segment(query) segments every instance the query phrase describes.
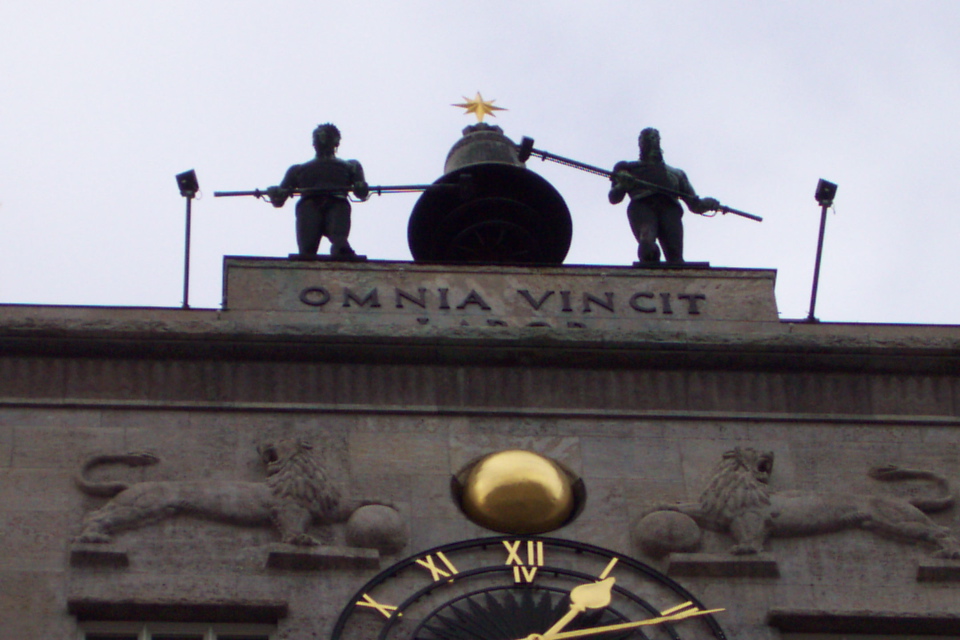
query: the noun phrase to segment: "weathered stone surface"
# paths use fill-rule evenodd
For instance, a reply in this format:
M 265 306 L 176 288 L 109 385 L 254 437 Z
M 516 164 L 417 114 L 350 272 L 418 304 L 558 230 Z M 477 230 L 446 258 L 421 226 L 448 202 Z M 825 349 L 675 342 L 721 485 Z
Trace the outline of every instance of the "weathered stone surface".
M 771 554 L 758 554 L 751 556 L 734 556 L 719 554 L 682 554 L 676 553 L 670 555 L 667 573 L 672 576 L 684 577 L 743 578 L 778 578 L 780 575 L 776 559 Z
M 15 469 L 0 470 L 0 511 L 8 512 L 24 510 L 35 511 L 64 511 L 70 509 L 74 501 L 69 497 L 73 489 L 72 473 L 65 469 Z
M 75 637 L 75 622 L 67 613 L 62 597 L 64 575 L 60 572 L 38 571 L 0 572 L 0 634 L 0 638 L 8 639 L 45 638 L 66 638 Z
M 81 619 L 108 620 L 145 620 L 162 622 L 169 621 L 177 622 L 188 621 L 246 623 L 274 623 L 287 616 L 289 608 L 286 602 L 260 602 L 254 601 L 242 603 L 192 602 L 139 602 L 132 598 L 121 601 L 111 600 L 99 600 L 91 598 L 78 598 L 68 601 L 68 612 Z
M 349 545 L 356 547 L 375 549 L 384 554 L 393 554 L 407 546 L 408 536 L 405 523 L 395 509 L 381 505 L 368 505 L 359 508 L 351 515 L 346 525 L 346 538 Z
M 137 570 L 135 558 L 130 570 L 72 570 L 61 584 L 61 591 L 57 598 L 61 610 L 65 611 L 68 602 L 88 601 L 119 604 L 128 603 L 174 605 L 223 605 L 288 601 L 288 582 L 283 579 L 263 580 L 260 575 L 248 575 L 235 571 L 224 571 L 201 573 L 197 571 L 171 572 L 156 571 L 142 572 Z M 261 574 L 266 575 L 265 558 L 261 555 Z M 199 555 L 197 565 L 202 566 L 202 559 Z M 287 572 L 275 572 L 279 576 L 285 576 Z
M 700 528 L 693 519 L 683 513 L 664 511 L 657 511 L 644 516 L 635 526 L 634 535 L 640 547 L 646 554 L 656 558 L 672 553 L 690 553 L 699 549 L 702 535 Z
M 0 421 L 0 470 L 10 466 L 11 460 L 11 453 L 12 449 L 11 445 L 13 432 L 13 428 L 9 426 L 4 425 Z
M 365 549 L 336 547 L 325 547 L 305 548 L 288 545 L 271 545 L 267 550 L 265 566 L 270 569 L 275 569 L 295 571 L 315 571 L 329 569 L 358 568 L 375 568 L 379 566 L 379 555 L 376 550 L 369 548 Z
M 960 616 L 952 612 L 942 612 L 930 613 L 911 611 L 897 611 L 870 609 L 859 609 L 852 607 L 846 610 L 827 608 L 821 610 L 787 609 L 774 609 L 769 612 L 767 619 L 771 626 L 785 632 L 797 633 L 836 634 L 876 634 L 900 636 L 919 635 L 955 636 L 960 632 Z
M 936 560 L 926 559 L 918 562 L 917 580 L 920 582 L 960 582 L 960 561 L 954 560 Z
M 64 550 L 67 544 L 64 533 L 71 530 L 78 515 L 67 511 L 29 511 L 30 503 L 21 504 L 21 509 L 0 508 L 0 545 L 7 552 L 0 554 L 0 571 L 43 571 L 54 572 L 63 570 Z
M 129 566 L 129 557 L 126 549 L 111 546 L 107 547 L 101 545 L 83 544 L 77 544 L 70 547 L 70 566 L 78 568 L 90 567 L 103 568 L 124 568 Z
M 355 433 L 349 437 L 351 467 L 361 469 L 375 469 L 381 472 L 400 473 L 410 473 L 415 471 L 423 473 L 442 473 L 449 470 L 448 449 L 445 443 L 437 438 L 425 435 L 394 433 L 385 434 Z
M 122 434 L 118 431 L 71 424 L 58 426 L 17 427 L 14 437 L 18 442 L 16 459 L 12 462 L 16 468 L 60 468 L 76 466 L 87 456 L 115 442 Z

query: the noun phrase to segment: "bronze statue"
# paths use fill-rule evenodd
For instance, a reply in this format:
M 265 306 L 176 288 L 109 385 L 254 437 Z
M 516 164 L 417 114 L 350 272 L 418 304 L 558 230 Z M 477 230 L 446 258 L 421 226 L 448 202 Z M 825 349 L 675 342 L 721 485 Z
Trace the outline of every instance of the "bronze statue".
M 299 254 L 301 258 L 312 258 L 316 256 L 322 237 L 326 236 L 332 243 L 330 254 L 333 258 L 349 259 L 357 256 L 347 240 L 351 225 L 351 206 L 347 196 L 351 192 L 362 201 L 370 195 L 362 167 L 358 161 L 338 159 L 335 154 L 342 137 L 337 127 L 330 123 L 320 125 L 313 131 L 313 145 L 316 151 L 316 157 L 310 161 L 290 167 L 279 186 L 269 188 L 266 193 L 274 207 L 282 207 L 289 196 L 300 191 L 300 199 L 296 207 L 296 225 Z
M 623 161 L 616 164 L 611 177 L 612 186 L 608 196 L 611 204 L 618 204 L 629 193 L 628 219 L 634 235 L 639 243 L 638 254 L 641 263 L 656 263 L 660 261 L 661 247 L 667 263 L 683 263 L 683 231 L 682 220 L 683 210 L 678 200 L 682 198 L 691 212 L 700 213 L 718 209 L 722 206 L 715 198 L 698 198 L 684 171 L 664 164 L 658 129 L 646 128 L 640 133 L 639 140 L 640 153 L 638 162 Z

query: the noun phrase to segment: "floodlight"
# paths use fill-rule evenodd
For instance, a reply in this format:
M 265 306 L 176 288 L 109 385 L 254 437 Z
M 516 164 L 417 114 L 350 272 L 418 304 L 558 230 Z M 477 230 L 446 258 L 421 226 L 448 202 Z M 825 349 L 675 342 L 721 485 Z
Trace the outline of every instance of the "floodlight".
M 181 196 L 188 198 L 194 198 L 199 190 L 198 180 L 195 171 L 191 169 L 191 170 L 175 175 Z
M 838 186 L 834 183 L 828 181 L 821 178 L 818 183 L 815 194 L 815 197 L 819 205 L 823 207 L 828 207 L 832 205 Z

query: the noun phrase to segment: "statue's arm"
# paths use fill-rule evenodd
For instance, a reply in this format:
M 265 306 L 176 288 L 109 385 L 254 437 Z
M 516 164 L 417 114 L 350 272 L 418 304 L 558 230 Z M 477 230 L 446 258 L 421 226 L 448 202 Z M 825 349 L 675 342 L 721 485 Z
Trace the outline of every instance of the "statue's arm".
M 694 213 L 703 213 L 713 210 L 717 210 L 720 206 L 720 202 L 713 198 L 701 198 L 697 196 L 693 187 L 685 173 L 681 170 L 676 170 L 679 178 L 679 191 L 689 195 L 682 197 L 690 211 Z
M 366 200 L 369 196 L 369 190 L 367 182 L 365 180 L 364 172 L 361 164 L 355 160 L 348 161 L 351 167 L 352 190 L 355 196 L 361 200 Z
M 610 177 L 611 181 L 611 188 L 608 194 L 608 199 L 611 204 L 618 204 L 623 201 L 624 197 L 628 192 L 627 186 L 622 181 L 618 179 L 618 173 L 628 171 L 629 163 L 625 161 L 621 161 L 615 165 Z
M 300 165 L 294 165 L 288 169 L 284 177 L 279 186 L 274 186 L 267 189 L 268 198 L 273 206 L 279 208 L 283 206 L 290 195 L 289 190 L 294 189 L 298 187 L 298 177 Z

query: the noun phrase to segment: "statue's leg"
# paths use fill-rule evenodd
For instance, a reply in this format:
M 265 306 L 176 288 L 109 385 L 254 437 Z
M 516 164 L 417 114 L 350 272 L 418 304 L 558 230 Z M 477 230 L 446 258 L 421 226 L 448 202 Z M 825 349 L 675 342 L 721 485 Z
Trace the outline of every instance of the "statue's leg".
M 111 541 L 113 533 L 119 530 L 138 528 L 164 519 L 182 512 L 183 506 L 179 501 L 170 501 L 167 490 L 153 483 L 141 483 L 122 492 L 101 508 L 88 514 L 84 519 L 83 530 L 78 538 L 79 542 L 105 543 Z
M 642 200 L 632 200 L 628 208 L 628 217 L 632 231 L 639 244 L 638 251 L 638 257 L 641 262 L 660 262 L 660 250 L 656 243 L 658 232 L 658 219 L 656 211 L 650 207 Z
M 310 512 L 306 509 L 293 503 L 278 505 L 272 514 L 272 519 L 279 530 L 282 542 L 288 544 L 312 546 L 320 543 L 307 533 L 312 519 Z
M 876 500 L 878 507 L 888 506 L 885 510 L 878 509 L 867 519 L 860 523 L 861 527 L 892 539 L 903 541 L 914 541 L 934 546 L 937 550 L 936 557 L 952 559 L 960 559 L 960 542 L 952 534 L 952 530 L 938 525 L 922 512 L 911 506 L 904 508 L 896 504 L 892 505 Z
M 769 534 L 769 513 L 765 510 L 760 509 L 756 510 L 749 510 L 736 517 L 730 524 L 730 533 L 736 543 L 729 551 L 736 555 L 740 555 L 761 553 L 765 542 Z
M 307 200 L 301 199 L 296 208 L 296 227 L 298 248 L 300 256 L 311 257 L 316 256 L 322 235 L 322 225 L 323 219 L 322 202 L 315 200 Z
M 102 514 L 96 512 L 88 515 L 84 520 L 83 529 L 78 538 L 78 542 L 89 543 L 106 543 L 111 541 L 112 537 L 108 519 L 103 518 Z
M 664 253 L 667 263 L 683 263 L 683 238 L 684 232 L 682 222 L 682 209 L 678 206 L 662 210 L 659 216 L 659 241 Z
M 356 255 L 348 242 L 348 238 L 351 226 L 351 205 L 345 200 L 335 199 L 327 209 L 324 234 L 331 240 L 331 257 L 352 257 Z

